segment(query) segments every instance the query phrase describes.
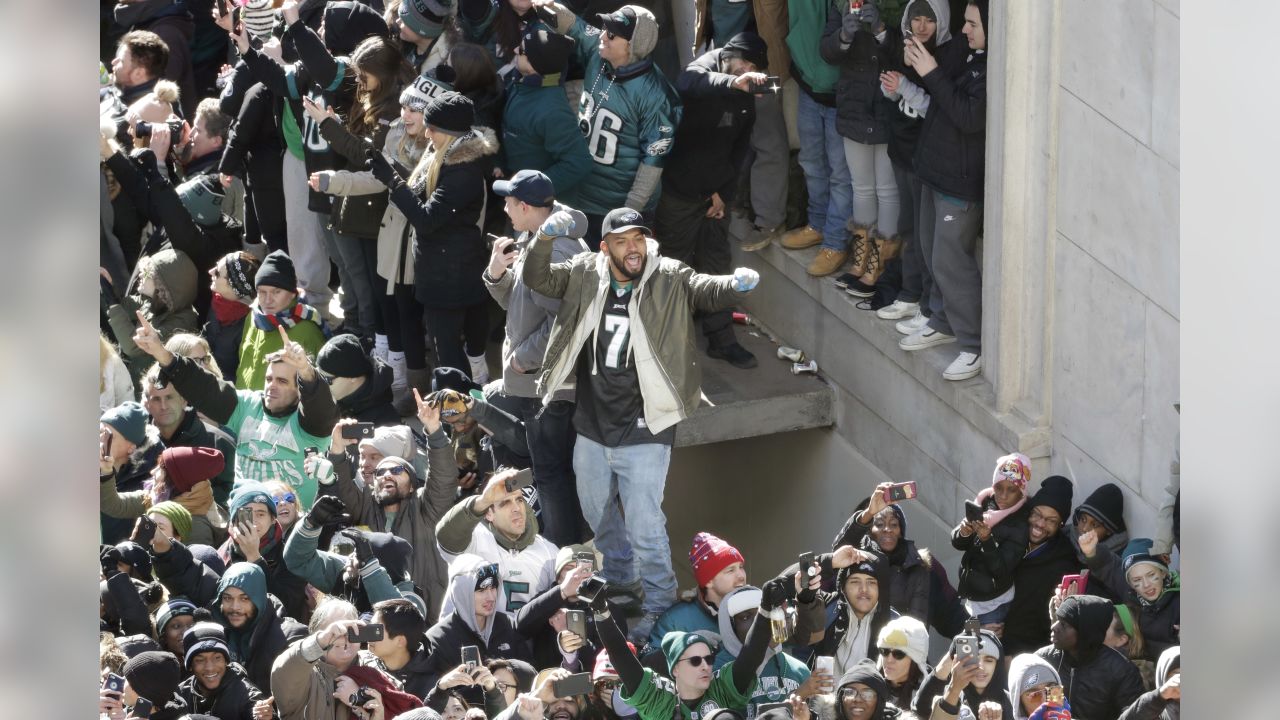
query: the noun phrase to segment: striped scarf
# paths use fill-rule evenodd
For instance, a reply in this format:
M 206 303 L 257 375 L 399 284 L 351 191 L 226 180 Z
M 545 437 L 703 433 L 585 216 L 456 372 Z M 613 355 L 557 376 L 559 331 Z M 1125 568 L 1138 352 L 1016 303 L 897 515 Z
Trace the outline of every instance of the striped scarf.
M 261 311 L 258 301 L 255 300 L 251 307 L 255 327 L 266 332 L 274 332 L 279 327 L 292 328 L 300 321 L 309 320 L 321 327 L 325 337 L 329 337 L 329 331 L 318 311 L 314 307 L 301 302 L 296 302 L 289 308 L 284 311 L 273 314 L 267 314 Z

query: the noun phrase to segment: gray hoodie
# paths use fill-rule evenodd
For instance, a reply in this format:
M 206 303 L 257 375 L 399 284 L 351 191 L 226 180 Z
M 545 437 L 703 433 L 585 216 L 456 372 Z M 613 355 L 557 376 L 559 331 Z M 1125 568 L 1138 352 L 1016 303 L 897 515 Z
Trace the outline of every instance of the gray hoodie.
M 512 266 L 496 281 L 490 279 L 487 270 L 482 277 L 489 293 L 507 311 L 506 330 L 502 351 L 504 392 L 509 395 L 528 398 L 539 397 L 535 385 L 560 300 L 534 292 L 521 280 L 522 268 L 534 233 L 525 232 L 520 235 L 515 244 L 518 254 Z M 565 236 L 555 237 L 552 248 L 552 262 L 563 262 L 580 253 L 592 251 L 582 239 L 587 229 L 587 218 L 582 212 L 556 202 L 551 212 L 564 210 L 573 217 L 574 225 Z M 573 383 L 569 382 L 555 393 L 552 399 L 573 401 L 575 397 Z M 518 372 L 510 366 L 513 356 L 525 371 Z
M 474 600 L 476 589 L 476 579 L 480 569 L 492 563 L 476 555 L 462 553 L 450 565 L 450 576 L 449 593 L 453 611 L 470 629 L 478 634 L 488 646 L 493 630 L 494 624 L 491 619 L 482 631 L 477 629 Z M 498 602 L 495 608 L 503 607 L 502 589 L 500 584 Z
M 1013 711 L 1014 720 L 1027 720 L 1029 714 L 1022 711 L 1021 694 L 1028 688 L 1050 681 L 1061 685 L 1061 679 L 1057 671 L 1045 660 L 1034 654 L 1026 653 L 1015 656 L 1012 660 L 1008 672 L 1008 695 Z

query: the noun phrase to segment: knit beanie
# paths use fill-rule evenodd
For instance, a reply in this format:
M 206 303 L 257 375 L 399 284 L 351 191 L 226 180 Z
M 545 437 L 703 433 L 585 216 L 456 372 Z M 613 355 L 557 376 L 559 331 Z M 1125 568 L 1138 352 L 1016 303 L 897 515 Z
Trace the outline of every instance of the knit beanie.
M 140 446 L 144 445 L 147 439 L 145 430 L 149 420 L 149 416 L 142 405 L 138 401 L 129 400 L 103 413 L 100 418 L 101 423 L 111 426 L 127 440 L 135 445 Z
M 240 252 L 234 252 L 226 255 L 219 261 L 234 292 L 239 298 L 251 302 L 256 295 L 255 282 L 255 277 L 260 265 L 255 257 Z
M 415 112 L 422 113 L 430 102 L 439 95 L 451 89 L 448 85 L 435 78 L 425 75 L 418 75 L 402 92 L 399 99 L 400 104 Z
M 572 544 L 560 548 L 556 556 L 554 566 L 554 572 L 557 577 L 562 569 L 573 561 L 577 554 L 582 553 L 590 553 L 594 559 L 596 553 L 590 546 L 582 544 Z
M 596 657 L 591 678 L 593 682 L 606 678 L 621 678 L 609 657 L 608 651 L 602 648 Z M 628 640 L 627 646 L 633 654 L 635 651 L 635 645 Z
M 1077 507 L 1073 516 L 1073 520 L 1077 520 L 1082 513 L 1089 515 L 1099 522 L 1113 535 L 1126 531 L 1126 526 L 1123 515 L 1124 509 L 1124 496 L 1122 490 L 1116 485 L 1112 483 L 1107 483 L 1094 490 L 1081 505 Z
M 233 490 L 228 502 L 229 515 L 233 518 L 238 510 L 251 503 L 263 503 L 274 519 L 276 515 L 276 509 L 273 497 L 262 483 L 251 481 L 240 485 Z
M 130 540 L 125 540 L 116 544 L 115 548 L 118 552 L 122 561 L 147 576 L 151 575 L 152 561 L 150 553 L 139 544 Z
M 387 38 L 388 32 L 386 22 L 381 13 L 365 3 L 346 0 L 330 1 L 325 4 L 323 12 L 323 43 L 332 56 L 350 56 L 357 46 L 368 37 L 376 37 Z
M 157 641 L 149 636 L 141 634 L 137 634 L 118 638 L 116 641 L 116 645 L 127 657 L 131 659 L 143 653 L 154 651 L 160 651 L 161 647 Z
M 159 463 L 164 469 L 170 484 L 178 490 L 178 494 L 187 492 L 199 482 L 212 479 L 225 469 L 225 459 L 221 451 L 207 447 L 171 447 L 161 453 Z
M 446 19 L 456 15 L 457 8 L 454 0 L 403 0 L 399 10 L 399 18 L 401 22 L 415 33 L 426 38 L 435 38 L 441 35 Z
M 320 349 L 316 357 L 316 368 L 328 377 L 353 378 L 369 376 L 373 374 L 373 364 L 360 341 L 354 334 L 344 333 L 330 338 Z
M 704 532 L 700 532 L 695 535 L 689 555 L 690 564 L 693 568 L 698 587 L 705 587 L 723 570 L 731 564 L 745 562 L 741 552 L 717 536 Z
M 445 367 L 437 367 L 432 371 L 431 388 L 432 392 L 447 389 L 451 389 L 463 394 L 468 394 L 473 390 L 479 390 L 483 387 L 476 383 L 460 369 Z
M 255 287 L 265 286 L 278 288 L 296 293 L 298 289 L 298 280 L 292 259 L 283 250 L 276 250 L 267 255 L 264 259 L 255 277 Z
M 205 544 L 193 544 L 188 546 L 188 549 L 194 559 L 199 561 L 207 567 L 214 571 L 219 577 L 225 573 L 226 568 L 226 564 L 218 554 L 216 548 Z
M 159 651 L 146 651 L 130 659 L 123 669 L 123 674 L 131 689 L 138 695 L 151 701 L 156 705 L 162 706 L 172 698 L 181 680 L 181 669 L 177 660 L 171 653 Z
M 576 43 L 572 38 L 553 32 L 544 26 L 531 24 L 526 30 L 523 36 L 523 52 L 535 72 L 543 76 L 561 73 L 565 70 Z
M 433 99 L 424 110 L 424 122 L 430 127 L 441 132 L 458 136 L 466 134 L 475 123 L 474 105 L 470 99 L 457 92 L 449 91 Z
M 207 174 L 201 174 L 177 186 L 176 191 L 183 205 L 196 223 L 206 227 L 218 225 L 222 219 L 222 207 L 226 192 L 219 181 Z
M 674 672 L 674 666 L 686 650 L 691 646 L 698 643 L 704 644 L 713 652 L 718 645 L 697 632 L 672 631 L 665 634 L 660 644 L 662 652 L 667 662 L 669 671 Z
M 989 38 L 991 31 L 989 8 L 989 0 L 969 0 L 969 4 L 973 4 L 978 8 L 982 25 L 982 29 L 985 37 Z
M 1122 569 L 1127 582 L 1129 571 L 1134 568 L 1145 565 L 1154 567 L 1160 570 L 1168 577 L 1170 572 L 1169 567 L 1161 559 L 1144 552 L 1129 555 L 1123 559 Z
M 723 52 L 731 56 L 735 56 L 753 64 L 757 71 L 763 72 L 767 70 L 768 64 L 768 48 L 765 40 L 755 33 L 749 32 L 740 32 L 732 37 L 723 47 Z
M 1062 476 L 1055 475 L 1047 478 L 1043 481 L 1040 488 L 1028 503 L 1028 507 L 1048 506 L 1057 511 L 1064 520 L 1069 517 L 1073 493 L 1073 487 L 1070 480 Z
M 1031 467 L 1029 458 L 1021 453 L 1012 453 L 1001 457 L 997 460 L 991 484 L 993 488 L 1002 480 L 1008 480 L 1020 489 L 1024 494 L 1031 479 Z M 1064 512 L 1063 517 L 1067 517 Z
M 196 623 L 183 634 L 182 643 L 184 656 L 183 665 L 189 670 L 195 655 L 205 652 L 213 651 L 222 653 L 227 662 L 232 661 L 223 627 L 219 623 L 205 621 Z
M 175 598 L 170 600 L 163 606 L 157 610 L 155 617 L 155 626 L 158 635 L 162 636 L 168 623 L 175 618 L 183 616 L 194 616 L 197 607 L 190 601 L 185 598 Z
M 359 442 L 360 447 L 369 445 L 376 449 L 385 457 L 407 458 L 413 455 L 413 441 L 410 428 L 402 425 L 376 427 L 372 438 L 364 439 Z
M 922 672 L 927 668 L 929 644 L 929 635 L 927 627 L 918 619 L 904 615 L 887 622 L 881 629 L 877 639 L 877 646 L 881 648 L 897 649 L 906 653 Z
M 872 558 L 868 560 L 866 559 L 861 559 L 855 564 L 844 569 L 843 574 L 844 575 L 840 583 L 842 588 L 848 577 L 854 574 L 862 574 L 871 576 L 879 580 L 883 575 L 887 558 L 878 552 L 870 552 Z
M 612 13 L 596 15 L 601 27 L 630 42 L 631 62 L 636 62 L 644 59 L 652 52 L 656 45 L 658 37 L 658 25 L 655 17 L 648 9 L 635 5 L 625 5 Z
M 147 510 L 147 514 L 154 513 L 159 514 L 169 520 L 178 539 L 186 539 L 190 537 L 193 518 L 188 509 L 177 502 L 165 501 L 152 506 Z
M 409 542 L 389 532 L 365 532 L 364 536 L 369 541 L 373 554 L 381 566 L 388 574 L 393 583 L 399 583 L 410 579 L 409 571 L 413 548 Z

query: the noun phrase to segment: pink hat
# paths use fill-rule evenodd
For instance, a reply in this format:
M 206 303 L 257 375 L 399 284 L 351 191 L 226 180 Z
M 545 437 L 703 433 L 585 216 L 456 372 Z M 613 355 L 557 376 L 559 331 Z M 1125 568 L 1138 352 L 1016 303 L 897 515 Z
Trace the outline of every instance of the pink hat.
M 597 655 L 591 678 L 593 682 L 606 678 L 621 678 L 610 660 L 607 650 L 602 649 Z M 634 643 L 626 642 L 633 655 L 635 651 Z
M 1001 457 L 997 460 L 992 481 L 993 489 L 1001 480 L 1007 480 L 1013 483 L 1021 490 L 1025 492 L 1031 478 L 1031 470 L 1029 458 L 1023 454 L 1015 452 Z

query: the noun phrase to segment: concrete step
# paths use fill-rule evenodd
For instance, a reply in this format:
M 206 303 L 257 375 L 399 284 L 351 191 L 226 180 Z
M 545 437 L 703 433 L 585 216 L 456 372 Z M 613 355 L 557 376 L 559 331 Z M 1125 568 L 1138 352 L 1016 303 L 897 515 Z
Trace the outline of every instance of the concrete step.
M 691 446 L 768 435 L 795 430 L 829 427 L 834 423 L 834 392 L 820 376 L 811 374 L 792 375 L 790 361 L 777 359 L 777 345 L 764 329 L 751 325 L 736 325 L 738 342 L 757 356 L 758 367 L 742 370 L 724 361 L 701 356 L 703 399 L 698 409 L 677 426 L 676 446 Z

